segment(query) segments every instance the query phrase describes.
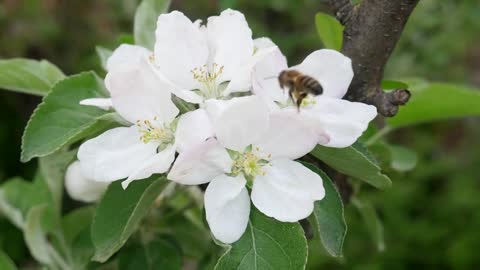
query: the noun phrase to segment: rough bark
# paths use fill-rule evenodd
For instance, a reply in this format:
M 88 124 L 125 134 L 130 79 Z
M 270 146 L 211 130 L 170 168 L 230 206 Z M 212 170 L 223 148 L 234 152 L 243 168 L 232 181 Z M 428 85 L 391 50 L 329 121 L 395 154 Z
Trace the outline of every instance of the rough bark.
M 364 0 L 359 4 L 354 6 L 350 0 L 329 0 L 336 17 L 345 26 L 342 52 L 351 58 L 355 75 L 345 98 L 349 100 L 362 102 L 376 106 L 380 114 L 384 116 L 394 116 L 398 110 L 398 106 L 406 104 L 410 97 L 410 92 L 406 89 L 399 89 L 389 92 L 384 92 L 381 86 L 385 66 L 400 36 L 409 17 L 419 0 Z

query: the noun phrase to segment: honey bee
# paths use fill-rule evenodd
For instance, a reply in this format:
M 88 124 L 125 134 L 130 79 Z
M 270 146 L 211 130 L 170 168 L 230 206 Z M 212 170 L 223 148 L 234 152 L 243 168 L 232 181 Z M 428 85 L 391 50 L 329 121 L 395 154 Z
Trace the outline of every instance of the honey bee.
M 319 95 L 323 93 L 323 88 L 319 82 L 315 79 L 298 71 L 294 70 L 284 70 L 279 74 L 278 79 L 281 88 L 288 88 L 290 98 L 294 101 L 296 105 L 298 110 L 299 110 L 303 100 L 309 94 L 315 95 Z

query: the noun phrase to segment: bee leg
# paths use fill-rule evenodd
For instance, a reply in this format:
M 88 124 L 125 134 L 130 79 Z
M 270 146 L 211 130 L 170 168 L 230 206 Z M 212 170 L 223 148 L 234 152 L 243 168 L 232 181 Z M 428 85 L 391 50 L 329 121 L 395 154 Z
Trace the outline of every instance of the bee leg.
M 290 99 L 294 102 L 295 100 L 293 94 L 294 96 L 294 89 L 295 88 L 291 87 L 289 89 L 289 95 Z
M 297 99 L 296 103 L 298 112 L 300 112 L 300 108 L 302 104 L 304 98 L 307 97 L 308 93 L 303 92 L 301 93 L 300 93 Z

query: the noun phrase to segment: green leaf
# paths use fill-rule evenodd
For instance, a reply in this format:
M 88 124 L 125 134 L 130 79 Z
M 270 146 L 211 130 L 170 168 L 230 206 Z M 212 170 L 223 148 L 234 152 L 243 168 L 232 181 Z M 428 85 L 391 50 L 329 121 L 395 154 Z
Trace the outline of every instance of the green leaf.
M 315 202 L 313 214 L 310 219 L 316 228 L 316 232 L 320 237 L 322 243 L 328 252 L 328 253 L 336 257 L 342 256 L 342 250 L 343 244 L 347 231 L 347 225 L 344 216 L 344 207 L 340 195 L 331 180 L 323 171 L 311 164 L 302 162 L 302 164 L 317 174 L 322 178 L 325 191 L 325 197 L 321 200 Z
M 283 223 L 271 218 L 265 216 L 252 206 L 248 226 L 242 237 L 236 242 L 231 245 L 226 252 L 219 260 L 215 268 L 217 270 L 223 270 L 236 269 L 234 270 L 259 269 L 292 270 L 301 270 L 305 269 L 307 257 L 307 243 L 302 229 L 299 223 Z
M 388 145 L 391 155 L 391 161 L 390 166 L 394 169 L 401 172 L 409 171 L 415 168 L 416 164 L 417 164 L 418 160 L 417 154 L 413 151 L 412 150 L 402 146 L 390 145 Z
M 48 242 L 46 235 L 42 227 L 42 217 L 47 208 L 46 205 L 37 205 L 31 209 L 28 213 L 26 220 L 26 224 L 24 232 L 25 236 L 25 241 L 33 257 L 38 261 L 44 264 L 49 265 L 53 263 L 49 250 L 52 249 Z
M 107 61 L 108 59 L 112 54 L 114 52 L 106 48 L 99 46 L 97 46 L 96 49 L 97 54 L 100 60 L 101 65 L 104 70 L 107 70 Z
M 357 198 L 352 198 L 352 204 L 357 208 L 361 215 L 367 227 L 367 229 L 373 240 L 376 246 L 377 250 L 381 252 L 385 250 L 384 233 L 383 225 L 379 218 L 375 209 L 370 202 L 361 201 Z
M 317 31 L 323 44 L 325 48 L 332 49 L 339 51 L 342 47 L 343 37 L 343 32 L 344 28 L 338 20 L 334 17 L 330 15 L 320 12 L 315 15 L 315 20 Z
M 136 10 L 134 21 L 134 38 L 136 44 L 147 48 L 153 50 L 154 45 L 155 41 L 155 32 L 157 20 L 158 16 L 163 13 L 167 12 L 170 5 L 171 0 L 143 0 Z
M 157 197 L 167 184 L 165 177 L 158 177 L 132 182 L 126 191 L 122 189 L 120 181 L 112 183 L 101 200 L 96 210 L 92 226 L 92 238 L 95 248 L 95 255 L 93 260 L 101 262 L 104 262 L 123 246 L 130 236 L 137 228 L 141 220 L 148 212 L 152 204 Z
M 376 162 L 371 154 L 367 151 L 365 147 L 358 143 L 357 143 L 349 147 L 343 148 L 336 148 L 326 147 L 318 145 L 311 153 L 311 154 L 331 167 L 342 173 L 362 180 L 380 189 L 384 189 L 388 188 L 392 185 L 390 178 L 386 175 L 382 174 L 381 169 Z
M 72 243 L 74 240 L 84 229 L 89 227 L 93 218 L 94 211 L 93 207 L 86 207 L 78 208 L 64 216 L 62 220 L 62 226 L 65 238 L 68 243 Z
M 138 245 L 130 246 L 121 250 L 118 257 L 118 269 L 121 270 L 139 270 L 137 269 L 152 270 L 161 269 L 178 270 L 182 269 L 182 257 L 177 247 L 168 241 L 163 239 L 158 239 L 144 246 Z
M 20 59 L 16 59 L 0 60 L 0 87 L 9 90 L 36 95 L 46 95 L 54 84 L 65 77 L 65 76 L 56 66 L 45 60 L 40 61 L 28 59 Z
M 410 90 L 412 94 L 411 98 L 407 105 L 400 108 L 396 116 L 387 119 L 387 122 L 390 126 L 395 128 L 453 118 L 469 116 L 480 116 L 480 90 L 459 85 L 440 83 L 424 83 L 415 85 L 410 84 Z
M 105 129 L 112 126 L 113 121 L 108 118 L 109 113 L 96 107 L 80 105 L 80 101 L 88 98 L 105 97 L 106 95 L 102 80 L 92 72 L 86 72 L 66 78 L 55 85 L 52 90 L 44 99 L 34 112 L 29 121 L 25 130 L 22 140 L 22 149 L 21 160 L 24 162 L 28 161 L 34 157 L 39 157 L 48 155 L 58 150 L 63 146 L 77 141 L 91 134 Z
M 382 89 L 386 90 L 401 89 L 408 89 L 409 85 L 403 82 L 390 80 L 382 80 L 381 85 Z
M 64 177 L 67 167 L 73 160 L 76 154 L 76 151 L 68 151 L 64 150 L 52 154 L 39 159 L 39 168 L 42 175 L 50 191 L 56 210 L 60 213 L 61 208 L 63 191 L 64 183 Z
M 16 270 L 17 268 L 13 261 L 12 261 L 10 257 L 9 257 L 2 251 L 0 251 L 0 269 L 5 270 Z
M 20 229 L 24 229 L 25 225 L 25 219 L 31 208 L 38 205 L 51 204 L 52 200 L 47 185 L 41 177 L 37 177 L 33 182 L 28 182 L 20 178 L 14 178 L 9 180 L 0 187 L 0 211 L 14 224 Z

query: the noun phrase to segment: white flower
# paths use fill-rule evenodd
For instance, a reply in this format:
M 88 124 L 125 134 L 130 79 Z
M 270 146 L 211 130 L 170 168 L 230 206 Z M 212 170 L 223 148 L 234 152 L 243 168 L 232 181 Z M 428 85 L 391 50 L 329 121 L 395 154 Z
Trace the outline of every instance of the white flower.
M 154 52 L 154 60 L 158 74 L 170 83 L 170 90 L 179 97 L 191 103 L 201 103 L 206 99 L 227 97 L 230 93 L 251 90 L 251 72 L 254 64 L 274 49 L 272 48 L 264 48 L 256 50 L 252 37 L 252 33 L 242 13 L 229 9 L 224 11 L 218 16 L 209 17 L 206 25 L 202 26 L 199 20 L 194 23 L 181 12 L 175 11 L 159 16 L 156 31 L 156 42 Z
M 318 143 L 330 147 L 347 147 L 354 143 L 367 127 L 369 122 L 377 115 L 376 107 L 362 103 L 349 101 L 341 99 L 347 91 L 353 77 L 353 72 L 350 59 L 337 51 L 325 49 L 313 52 L 299 65 L 288 68 L 286 59 L 276 46 L 275 52 L 266 56 L 255 66 L 252 78 L 253 92 L 264 100 L 272 111 L 281 111 L 303 122 L 314 129 L 317 134 L 324 134 Z M 296 70 L 319 81 L 323 88 L 323 95 L 306 97 L 303 102 L 299 114 L 288 96 L 288 91 L 279 87 L 278 74 L 285 69 Z M 257 47 L 270 47 L 274 46 L 273 42 L 266 38 L 254 40 Z
M 67 168 L 65 176 L 65 186 L 66 190 L 70 197 L 76 200 L 88 203 L 97 201 L 107 189 L 108 183 L 97 182 L 84 176 L 81 169 L 79 161 L 75 161 Z
M 98 136 L 85 142 L 81 145 L 77 156 L 81 163 L 82 169 L 86 177 L 103 182 L 110 182 L 121 179 L 128 178 L 121 184 L 126 188 L 131 181 L 146 178 L 156 173 L 163 173 L 168 170 L 175 157 L 175 151 L 180 152 L 192 145 L 203 141 L 212 135 L 211 131 L 202 129 L 202 121 L 209 121 L 205 111 L 200 109 L 183 115 L 176 119 L 179 111 L 172 101 L 168 86 L 154 73 L 150 60 L 151 53 L 140 46 L 124 45 L 116 50 L 108 62 L 108 72 L 105 83 L 111 95 L 112 105 L 118 114 L 132 125 L 128 127 L 120 127 L 109 130 Z
M 293 222 L 308 217 L 313 210 L 314 201 L 322 199 L 325 195 L 321 177 L 293 160 L 304 155 L 313 149 L 318 139 L 310 128 L 289 115 L 281 112 L 270 114 L 263 101 L 256 96 L 247 96 L 226 101 L 210 100 L 206 102 L 206 109 L 210 115 L 217 140 L 213 138 L 180 154 L 168 175 L 168 179 L 184 184 L 192 185 L 210 182 L 205 194 L 205 207 L 207 221 L 214 236 L 222 242 L 229 243 L 237 241 L 246 229 L 250 211 L 250 197 L 253 203 L 261 212 L 280 221 Z M 248 184 L 252 190 L 249 196 L 246 186 Z

